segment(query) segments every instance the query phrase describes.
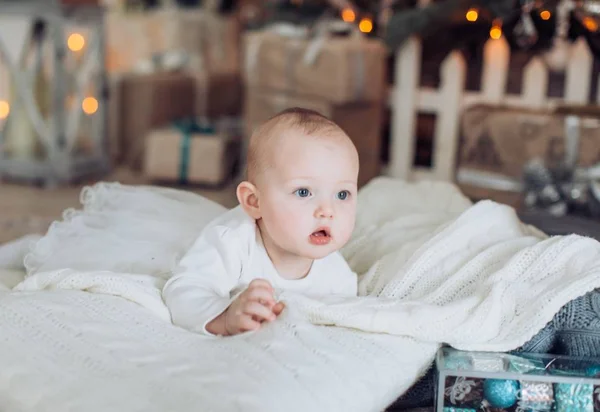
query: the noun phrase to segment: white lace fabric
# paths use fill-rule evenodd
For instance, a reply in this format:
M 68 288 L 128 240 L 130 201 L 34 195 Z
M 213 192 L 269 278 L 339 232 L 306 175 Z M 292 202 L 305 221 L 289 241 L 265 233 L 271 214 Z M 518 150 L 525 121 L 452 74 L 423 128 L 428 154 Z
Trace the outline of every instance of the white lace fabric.
M 430 364 L 441 342 L 472 350 L 510 350 L 526 342 L 568 301 L 600 285 L 600 243 L 577 236 L 550 238 L 520 223 L 512 209 L 487 201 L 472 206 L 453 186 L 440 183 L 408 184 L 381 177 L 363 189 L 359 196 L 359 212 L 355 234 L 343 253 L 360 276 L 360 298 L 315 301 L 301 296 L 282 294 L 288 308 L 277 321 L 259 331 L 230 338 L 206 338 L 172 326 L 160 296 L 160 288 L 173 265 L 209 218 L 223 210 L 205 199 L 175 191 L 101 184 L 85 190 L 83 211 L 69 213 L 65 222 L 57 223 L 26 258 L 28 277 L 11 291 L 0 294 L 0 409 L 11 411 L 108 410 L 139 411 L 195 410 L 210 411 L 380 411 L 412 385 Z

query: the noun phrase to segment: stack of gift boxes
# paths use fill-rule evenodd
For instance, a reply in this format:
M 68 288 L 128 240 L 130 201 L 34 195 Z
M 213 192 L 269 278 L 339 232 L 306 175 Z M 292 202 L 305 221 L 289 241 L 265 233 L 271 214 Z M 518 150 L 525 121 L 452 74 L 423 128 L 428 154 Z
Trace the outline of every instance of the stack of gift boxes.
M 338 21 L 321 23 L 310 29 L 304 26 L 274 25 L 242 33 L 241 17 L 235 14 L 225 15 L 203 9 L 164 9 L 141 13 L 109 13 L 107 20 L 107 62 L 110 78 L 109 128 L 114 160 L 135 170 L 142 170 L 146 176 L 155 181 L 219 184 L 230 176 L 236 163 L 243 158 L 243 148 L 255 127 L 281 110 L 296 106 L 316 110 L 339 124 L 356 144 L 360 158 L 359 186 L 380 174 L 383 113 L 387 93 L 386 84 L 387 49 L 381 41 L 364 35 L 354 26 Z M 230 120 L 238 116 L 239 121 L 237 131 Z
M 380 159 L 383 109 L 386 92 L 386 47 L 378 40 L 365 37 L 352 26 L 338 23 L 328 23 L 310 32 L 306 28 L 281 24 L 254 31 L 247 31 L 244 36 L 244 78 L 246 89 L 244 109 L 244 122 L 246 141 L 259 124 L 284 109 L 295 106 L 316 110 L 336 122 L 345 130 L 356 145 L 360 158 L 359 186 L 363 184 L 380 173 Z
M 240 25 L 235 15 L 224 15 L 202 9 L 190 9 L 164 9 L 140 13 L 109 12 L 106 21 L 107 64 L 110 80 L 108 121 L 112 155 L 115 162 L 143 172 L 152 180 L 179 181 L 212 184 L 222 183 L 232 166 L 231 146 L 235 138 L 230 129 L 218 136 L 222 131 L 213 124 L 179 127 L 183 121 L 202 119 L 217 120 L 241 115 L 241 96 L 243 91 L 240 70 Z M 216 153 L 225 158 L 223 164 L 219 163 L 220 172 L 213 170 L 205 174 L 206 167 L 193 170 L 183 170 L 182 165 L 213 161 Z M 199 144 L 207 144 L 207 150 L 198 149 Z M 219 148 L 215 153 L 215 142 Z

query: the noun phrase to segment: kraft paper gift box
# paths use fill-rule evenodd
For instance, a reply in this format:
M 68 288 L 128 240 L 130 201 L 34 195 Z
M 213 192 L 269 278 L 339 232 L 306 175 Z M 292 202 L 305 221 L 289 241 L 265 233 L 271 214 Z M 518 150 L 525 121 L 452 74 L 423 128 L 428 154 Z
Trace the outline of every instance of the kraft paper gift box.
M 149 131 L 179 119 L 194 116 L 195 110 L 195 91 L 196 83 L 193 77 L 183 73 L 154 73 L 145 75 L 131 74 L 123 77 L 114 88 L 115 95 L 111 96 L 113 106 L 110 111 L 114 116 L 110 121 L 111 132 L 115 137 L 110 140 L 118 145 L 119 161 L 137 171 L 141 168 L 144 146 L 144 140 Z
M 195 78 L 195 113 L 197 117 L 205 117 L 211 119 L 217 119 L 224 116 L 229 117 L 242 115 L 244 88 L 239 73 L 221 72 L 211 72 L 201 71 L 188 73 Z
M 140 12 L 124 12 L 112 11 L 107 13 L 105 28 L 107 70 L 111 73 L 126 73 L 134 70 L 139 63 L 152 58 L 152 56 L 170 51 L 179 51 L 188 53 L 193 56 L 201 56 L 202 70 L 217 72 L 240 73 L 240 30 L 239 23 L 235 17 L 216 14 L 198 9 L 168 9 L 163 10 Z
M 169 182 L 198 184 L 216 186 L 226 183 L 233 173 L 235 166 L 238 162 L 240 142 L 236 136 L 212 130 L 203 130 L 195 128 L 184 128 L 170 127 L 152 131 L 147 137 L 144 161 L 144 175 L 152 180 Z
M 234 73 L 240 76 L 241 62 L 241 29 L 239 21 L 233 16 L 220 14 L 198 9 L 182 9 L 174 11 L 165 11 L 165 20 L 174 25 L 169 43 L 170 48 L 185 51 L 193 55 L 202 55 L 202 69 L 214 74 L 221 73 Z
M 244 57 L 245 61 L 244 76 L 246 83 L 253 89 L 268 89 L 281 92 L 297 93 L 338 103 L 365 102 L 377 102 L 382 100 L 386 92 L 386 64 L 387 50 L 380 40 L 368 38 L 353 31 L 346 35 L 331 34 L 326 31 L 315 38 L 308 38 L 301 28 L 295 28 L 288 34 L 280 34 L 288 31 L 273 29 L 266 29 L 246 33 L 244 40 Z
M 197 73 L 179 72 L 158 72 L 146 74 L 131 74 L 111 77 L 110 88 L 108 120 L 110 151 L 114 160 L 126 164 L 135 170 L 140 168 L 144 137 L 151 129 L 163 126 L 177 119 L 196 116 L 216 119 L 226 116 L 240 116 L 243 102 L 242 98 L 243 88 L 238 75 L 230 73 L 208 74 L 204 72 Z
M 525 164 L 534 159 L 541 159 L 545 165 L 554 168 L 573 161 L 579 166 L 588 167 L 600 162 L 600 113 L 586 111 L 584 107 L 557 107 L 551 110 L 536 110 L 511 108 L 500 106 L 478 105 L 465 110 L 462 119 L 462 138 L 458 154 L 457 181 L 465 194 L 476 199 L 488 198 L 517 207 L 521 206 L 522 198 L 520 193 Z M 579 137 L 577 141 L 573 141 L 572 134 L 567 133 L 567 116 L 575 113 L 579 118 L 576 125 Z
M 165 28 L 167 23 L 164 14 L 155 11 L 143 12 L 132 12 L 108 11 L 105 20 L 106 68 L 109 73 L 126 73 L 132 71 L 139 62 L 150 58 L 155 54 L 165 52 L 170 44 L 169 33 Z
M 239 24 L 234 16 L 224 16 L 198 9 L 173 9 L 144 12 L 109 12 L 106 25 L 107 63 L 109 78 L 108 128 L 111 157 L 117 163 L 124 162 L 135 169 L 139 169 L 143 137 L 151 127 L 158 127 L 175 119 L 194 115 L 211 118 L 240 115 L 244 94 L 240 71 L 240 55 Z M 173 92 L 163 91 L 164 78 L 178 79 L 185 84 L 184 88 L 175 86 Z M 169 107 L 168 99 L 173 96 L 173 107 Z M 167 100 L 156 101 L 156 95 Z M 163 68 L 165 60 L 170 63 Z M 191 99 L 193 109 L 189 109 Z
M 582 116 L 579 125 L 580 130 L 578 142 L 569 142 L 570 135 L 566 133 L 567 115 L 560 110 L 540 111 L 489 106 L 478 106 L 469 109 L 464 113 L 462 121 L 462 141 L 460 146 L 458 168 L 475 172 L 486 172 L 514 180 L 521 180 L 526 163 L 535 158 L 542 159 L 547 166 L 556 167 L 565 162 L 569 145 L 575 145 L 577 164 L 581 166 L 590 166 L 600 161 L 600 121 L 590 116 Z

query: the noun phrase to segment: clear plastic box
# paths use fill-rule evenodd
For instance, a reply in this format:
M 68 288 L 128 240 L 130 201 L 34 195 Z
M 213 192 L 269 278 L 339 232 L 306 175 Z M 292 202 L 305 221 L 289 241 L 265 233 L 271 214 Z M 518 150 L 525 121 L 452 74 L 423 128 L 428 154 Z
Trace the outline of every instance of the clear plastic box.
M 518 353 L 513 354 L 489 352 L 467 352 L 445 347 L 438 352 L 436 360 L 437 373 L 436 412 L 472 412 L 476 411 L 495 412 L 544 412 L 548 411 L 565 412 L 600 412 L 600 358 L 577 358 L 544 354 Z

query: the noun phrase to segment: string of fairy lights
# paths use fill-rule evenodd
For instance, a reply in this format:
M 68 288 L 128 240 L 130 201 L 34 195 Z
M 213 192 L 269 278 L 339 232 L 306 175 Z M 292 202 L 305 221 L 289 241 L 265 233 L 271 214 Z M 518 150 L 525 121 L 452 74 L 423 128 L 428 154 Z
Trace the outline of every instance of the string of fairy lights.
M 77 32 L 73 32 L 68 35 L 66 42 L 68 49 L 75 54 L 81 54 L 85 48 L 86 44 L 86 40 L 83 34 Z M 82 111 L 87 115 L 92 115 L 98 111 L 99 103 L 96 97 L 92 96 L 86 96 L 80 101 Z M 5 120 L 9 115 L 11 110 L 11 106 L 7 98 L 0 98 L 0 120 Z M 73 98 L 67 98 L 67 105 L 71 106 L 75 103 Z
M 361 32 L 366 33 L 370 33 L 374 30 L 374 17 L 381 24 L 385 26 L 390 17 L 394 13 L 391 6 L 395 3 L 394 1 L 382 0 L 376 17 L 368 15 L 359 18 L 359 10 L 348 2 L 346 6 L 341 8 L 340 13 L 340 18 L 344 21 L 350 23 L 356 23 Z M 549 21 L 554 17 L 556 18 L 552 9 L 545 1 L 537 0 L 523 0 L 521 8 L 516 8 L 515 13 L 524 15 L 536 13 L 541 21 Z M 590 32 L 594 33 L 598 31 L 600 27 L 600 1 L 587 0 L 583 2 L 579 1 L 579 5 L 583 4 L 592 15 L 578 15 L 579 20 L 584 28 Z M 503 34 L 503 22 L 501 18 L 492 19 L 489 35 L 491 39 L 500 39 Z M 475 23 L 479 21 L 483 11 L 481 7 L 472 6 L 466 11 L 464 16 L 466 22 Z M 576 2 L 572 1 L 563 1 L 559 3 L 571 3 L 565 6 L 570 10 L 577 10 L 575 6 Z M 428 1 L 424 1 L 422 7 L 427 7 L 432 3 Z M 303 0 L 295 0 L 294 4 L 301 4 Z M 339 5 L 339 1 L 334 0 L 329 3 Z
M 595 18 L 588 16 L 583 16 L 580 21 L 586 29 L 591 32 L 596 32 L 599 28 L 599 24 Z M 490 37 L 493 39 L 500 39 L 502 35 L 502 21 L 499 19 L 495 19 L 490 30 Z M 536 8 L 536 12 L 541 20 L 548 21 L 553 17 L 552 12 L 541 4 L 538 4 Z M 469 22 L 477 22 L 479 18 L 479 8 L 472 7 L 465 13 L 465 19 Z

